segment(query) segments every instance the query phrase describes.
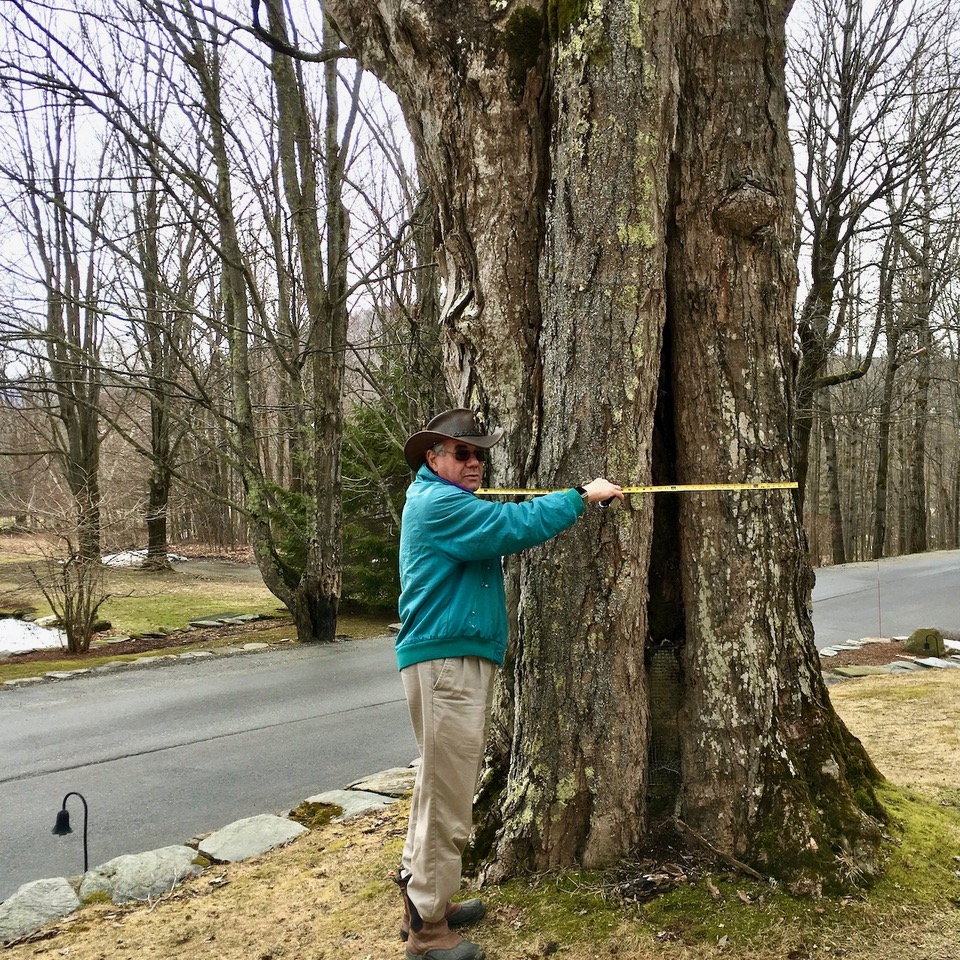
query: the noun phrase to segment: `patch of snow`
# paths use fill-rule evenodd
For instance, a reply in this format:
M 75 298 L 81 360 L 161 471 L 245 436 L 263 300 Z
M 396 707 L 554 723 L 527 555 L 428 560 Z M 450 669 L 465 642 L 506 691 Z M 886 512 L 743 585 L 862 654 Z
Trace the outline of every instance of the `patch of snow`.
M 0 651 L 5 651 L 10 653 L 59 647 L 66 647 L 66 639 L 62 631 L 40 627 L 33 623 L 12 619 L 1 619 L 0 624 Z
M 126 551 L 102 556 L 101 561 L 104 565 L 115 566 L 140 566 L 146 558 L 148 552 L 145 550 Z M 185 562 L 188 558 L 171 553 L 167 553 L 167 559 L 171 562 Z

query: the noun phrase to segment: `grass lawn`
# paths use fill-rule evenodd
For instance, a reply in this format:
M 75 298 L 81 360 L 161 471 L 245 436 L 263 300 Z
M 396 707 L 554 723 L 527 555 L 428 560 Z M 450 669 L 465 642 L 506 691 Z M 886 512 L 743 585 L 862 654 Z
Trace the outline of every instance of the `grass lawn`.
M 162 629 L 168 632 L 184 631 L 191 621 L 221 614 L 252 614 L 276 619 L 275 625 L 267 622 L 256 624 L 256 635 L 240 634 L 244 641 L 274 642 L 297 639 L 286 611 L 249 566 L 198 562 L 185 563 L 178 572 L 148 572 L 132 568 L 104 567 L 104 592 L 110 595 L 100 609 L 100 615 L 112 625 L 103 635 L 139 636 Z M 213 631 L 198 631 L 195 639 L 181 633 L 167 640 L 137 641 L 135 653 L 125 653 L 123 645 L 94 645 L 87 654 L 76 656 L 65 653 L 56 659 L 32 662 L 16 657 L 0 660 L 0 681 L 44 674 L 48 671 L 90 667 L 114 660 L 127 660 L 143 654 L 160 655 L 200 647 L 207 649 L 238 642 L 238 632 L 228 627 Z M 38 618 L 51 613 L 32 571 L 42 574 L 45 561 L 39 545 L 31 538 L 0 535 L 0 610 L 32 609 Z M 344 613 L 338 620 L 338 633 L 358 639 L 385 633 L 393 617 Z
M 101 616 L 112 623 L 114 631 L 126 633 L 155 629 L 162 626 L 182 630 L 191 620 L 221 612 L 276 614 L 280 604 L 260 581 L 233 577 L 213 577 L 206 573 L 192 574 L 187 563 L 184 572 L 147 572 L 131 568 L 103 567 L 103 588 L 108 598 L 100 609 Z M 47 563 L 38 544 L 32 538 L 0 537 L 0 601 L 9 606 L 8 596 L 16 597 L 18 603 L 29 602 L 42 617 L 51 612 L 37 583 L 37 576 L 44 577 Z

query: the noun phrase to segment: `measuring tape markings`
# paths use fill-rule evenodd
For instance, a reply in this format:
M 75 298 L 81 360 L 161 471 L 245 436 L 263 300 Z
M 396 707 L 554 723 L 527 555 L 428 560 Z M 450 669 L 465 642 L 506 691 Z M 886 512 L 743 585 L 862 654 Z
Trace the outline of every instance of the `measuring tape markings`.
M 632 486 L 625 486 L 621 488 L 625 495 L 642 494 L 725 491 L 732 490 L 754 490 L 797 489 L 798 482 L 760 482 L 756 483 L 723 483 L 698 485 L 692 484 Z M 481 488 L 474 492 L 481 496 L 510 495 L 525 495 L 536 496 L 559 492 L 569 488 L 548 489 L 530 488 L 526 489 L 504 488 Z

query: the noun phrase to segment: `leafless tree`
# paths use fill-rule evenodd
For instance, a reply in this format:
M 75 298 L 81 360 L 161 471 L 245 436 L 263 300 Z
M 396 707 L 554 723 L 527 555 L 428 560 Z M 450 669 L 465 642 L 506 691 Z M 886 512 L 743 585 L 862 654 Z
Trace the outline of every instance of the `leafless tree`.
M 134 170 L 132 246 L 113 241 L 111 250 L 141 282 L 142 294 L 134 336 L 142 347 L 140 369 L 121 371 L 148 387 L 153 403 L 151 515 L 158 532 L 171 467 L 165 423 L 171 394 L 201 405 L 221 428 L 219 447 L 243 481 L 242 507 L 264 580 L 293 612 L 301 639 L 330 639 L 334 634 L 339 593 L 341 520 L 340 473 L 344 368 L 350 300 L 348 219 L 344 199 L 359 103 L 360 73 L 338 77 L 339 42 L 329 32 L 320 39 L 319 68 L 287 53 L 297 46 L 280 3 L 265 3 L 270 46 L 264 46 L 226 9 L 215 11 L 195 3 L 158 1 L 83 13 L 113 44 L 104 58 L 83 49 L 82 31 L 78 50 L 30 18 L 34 4 L 17 4 L 37 33 L 23 45 L 34 52 L 30 67 L 17 63 L 21 76 L 82 107 L 119 134 Z M 224 354 L 204 351 L 192 358 L 167 321 L 176 314 L 195 329 L 206 327 Z M 157 216 L 161 203 L 185 224 L 179 246 L 161 263 Z M 198 248 L 216 253 L 216 284 L 201 292 L 189 254 Z M 207 391 L 205 365 L 218 365 L 230 380 L 226 398 Z M 143 109 L 162 97 L 169 110 Z M 341 115 L 340 94 L 345 90 L 348 107 Z M 187 373 L 174 374 L 173 364 L 185 364 Z
M 42 451 L 50 455 L 63 473 L 74 501 L 75 517 L 68 526 L 77 530 L 79 556 L 87 562 L 100 559 L 100 508 L 99 463 L 102 426 L 99 415 L 102 378 L 99 358 L 105 330 L 101 299 L 106 277 L 101 245 L 107 211 L 110 149 L 104 145 L 91 161 L 81 152 L 77 109 L 41 92 L 8 85 L 3 106 L 8 134 L 1 171 L 19 190 L 2 201 L 5 215 L 18 225 L 21 247 L 7 263 L 28 289 L 16 314 L 3 321 L 0 332 L 8 347 L 16 347 L 20 357 L 15 389 L 47 412 Z
M 956 188 L 957 135 L 949 118 L 956 112 L 958 91 L 953 69 L 955 32 L 949 9 L 880 4 L 858 34 L 861 12 L 846 6 L 844 15 L 826 19 L 845 43 L 843 58 L 818 60 L 820 74 L 807 77 L 825 92 L 811 130 L 820 131 L 830 103 L 847 103 L 838 91 L 832 102 L 825 91 L 845 89 L 831 74 L 832 63 L 847 63 L 850 79 L 864 66 L 863 48 L 878 65 L 864 74 L 874 84 L 849 100 L 847 115 L 860 121 L 846 139 L 819 140 L 812 133 L 799 152 L 806 160 L 804 217 L 811 230 L 801 263 L 811 254 L 811 279 L 800 317 L 830 319 L 828 324 L 809 323 L 799 392 L 812 384 L 818 398 L 811 423 L 824 432 L 821 461 L 826 472 L 832 562 L 882 556 L 888 550 L 926 549 L 928 519 L 946 508 L 927 502 L 932 467 L 925 440 L 938 415 L 930 404 L 933 381 L 930 370 L 939 364 L 943 303 L 956 279 L 952 253 L 957 229 L 949 198 Z M 827 197 L 830 182 L 839 193 L 844 180 L 835 162 L 846 153 L 859 159 L 862 175 L 872 172 L 876 179 L 858 184 L 850 167 L 847 222 L 838 233 L 816 225 L 830 222 L 828 203 L 813 204 L 810 198 Z M 871 113 L 863 105 L 881 94 L 893 130 L 871 142 Z M 812 539 L 817 540 L 820 472 L 808 473 L 806 512 Z M 882 372 L 878 381 L 845 391 L 838 402 L 824 396 L 867 374 L 876 353 Z M 892 49 L 900 34 L 888 34 L 892 16 L 901 16 L 904 31 L 900 48 Z M 800 62 L 826 45 L 798 45 Z M 910 446 L 902 461 L 891 439 L 899 435 Z M 871 507 L 868 533 L 858 515 L 862 503 Z M 900 535 L 888 537 L 888 520 L 892 507 Z M 834 257 L 815 256 L 824 236 Z M 844 224 L 843 205 L 837 205 L 832 222 L 838 227 Z M 878 40 L 891 46 L 882 58 L 872 52 Z M 821 159 L 814 163 L 809 150 L 823 145 Z M 911 429 L 901 431 L 909 405 Z M 827 294 L 815 303 L 811 299 L 817 289 Z M 873 316 L 865 326 L 856 318 Z M 817 543 L 814 556 L 824 556 Z
M 796 474 L 802 497 L 806 488 L 809 447 L 816 393 L 828 385 L 864 375 L 873 353 L 868 351 L 851 370 L 826 373 L 827 361 L 846 332 L 843 321 L 852 314 L 842 300 L 844 253 L 851 243 L 873 237 L 880 246 L 886 229 L 886 199 L 912 178 L 953 129 L 960 93 L 953 84 L 942 83 L 939 73 L 952 20 L 949 3 L 891 0 L 872 5 L 859 0 L 812 0 L 798 11 L 793 23 L 798 40 L 791 47 L 789 76 L 799 155 L 800 218 L 803 231 L 802 261 L 809 272 L 797 320 L 799 355 L 795 449 Z M 919 89 L 917 78 L 937 76 L 928 87 L 926 124 L 912 129 L 908 121 Z
M 42 564 L 32 564 L 30 568 L 31 575 L 53 612 L 66 638 L 68 652 L 75 654 L 87 653 L 94 634 L 98 627 L 100 606 L 111 597 L 105 590 L 103 571 L 99 556 L 93 559 L 82 556 L 71 536 L 61 536 L 59 551 L 47 550 Z

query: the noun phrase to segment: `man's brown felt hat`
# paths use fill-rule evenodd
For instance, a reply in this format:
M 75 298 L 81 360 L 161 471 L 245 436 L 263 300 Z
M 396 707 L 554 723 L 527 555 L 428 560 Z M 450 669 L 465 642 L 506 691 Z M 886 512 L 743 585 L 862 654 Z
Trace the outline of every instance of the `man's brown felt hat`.
M 488 449 L 497 443 L 503 437 L 504 431 L 500 428 L 488 433 L 478 424 L 475 413 L 471 410 L 463 408 L 457 408 L 438 414 L 427 424 L 425 429 L 410 436 L 404 445 L 404 456 L 407 463 L 413 471 L 417 471 L 424 463 L 427 450 L 436 444 L 448 439 L 460 440 L 473 446 Z

